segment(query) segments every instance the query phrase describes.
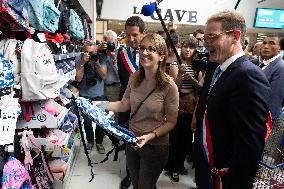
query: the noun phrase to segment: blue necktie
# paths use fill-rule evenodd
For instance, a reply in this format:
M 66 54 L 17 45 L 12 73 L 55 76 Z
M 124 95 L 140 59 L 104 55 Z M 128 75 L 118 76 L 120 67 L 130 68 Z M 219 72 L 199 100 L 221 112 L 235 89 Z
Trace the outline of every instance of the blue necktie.
M 209 94 L 211 90 L 214 85 L 217 81 L 221 75 L 222 73 L 222 69 L 221 71 L 220 66 L 218 66 L 215 70 L 214 74 L 213 75 L 210 87 L 209 92 Z

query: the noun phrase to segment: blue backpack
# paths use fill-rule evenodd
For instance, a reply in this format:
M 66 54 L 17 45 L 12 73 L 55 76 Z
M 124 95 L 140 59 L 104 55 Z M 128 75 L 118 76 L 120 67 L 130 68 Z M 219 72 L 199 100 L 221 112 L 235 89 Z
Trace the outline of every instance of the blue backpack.
M 60 11 L 56 8 L 54 3 L 53 0 L 30 0 L 30 3 L 28 7 L 28 17 L 30 25 L 34 27 L 37 30 L 41 31 L 45 31 L 53 33 L 57 30 L 58 30 L 58 26 L 60 15 Z
M 14 79 L 12 66 L 8 60 L 6 59 L 2 53 L 0 53 L 0 89 L 2 89 L 6 87 L 14 87 Z
M 76 12 L 72 9 L 70 9 L 70 15 L 69 19 L 70 27 L 70 33 L 73 38 L 78 40 L 86 38 L 85 37 L 84 30 L 82 22 L 80 18 Z
M 18 12 L 16 13 L 23 15 L 23 11 L 25 7 L 26 9 L 29 3 L 29 0 L 8 0 L 7 2 L 10 6 L 10 7 L 16 11 Z

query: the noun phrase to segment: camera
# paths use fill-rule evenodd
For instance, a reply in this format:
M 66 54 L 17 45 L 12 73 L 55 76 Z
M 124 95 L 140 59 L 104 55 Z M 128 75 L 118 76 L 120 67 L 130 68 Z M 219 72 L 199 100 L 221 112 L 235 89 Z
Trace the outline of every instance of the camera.
M 115 51 L 115 49 L 116 47 L 114 42 L 108 42 L 107 45 L 107 50 L 111 51 L 111 52 Z
M 102 55 L 100 53 L 96 52 L 89 52 L 91 62 L 92 61 L 96 61 L 100 60 L 101 62 L 101 59 Z
M 199 39 L 198 40 L 198 47 L 196 52 L 196 56 L 194 60 L 192 62 L 192 69 L 195 70 L 201 71 L 206 70 L 208 62 L 209 62 L 209 52 L 203 45 L 203 41 Z
M 102 80 L 98 73 L 97 73 L 95 68 L 92 62 L 87 62 L 84 66 L 84 70 L 85 74 L 84 74 L 86 78 L 86 85 L 89 86 L 93 86 L 97 84 L 97 81 L 101 81 Z
M 197 50 L 196 57 L 192 62 L 192 69 L 194 70 L 203 71 L 201 70 L 206 70 L 207 65 L 209 61 L 209 53 L 206 49 L 201 51 Z

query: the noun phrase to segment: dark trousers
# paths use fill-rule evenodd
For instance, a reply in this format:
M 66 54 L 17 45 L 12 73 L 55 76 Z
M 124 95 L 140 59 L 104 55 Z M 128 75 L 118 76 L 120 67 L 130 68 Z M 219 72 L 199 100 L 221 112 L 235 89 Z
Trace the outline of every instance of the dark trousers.
M 154 145 L 146 144 L 141 148 L 137 150 L 133 149 L 130 145 L 126 144 L 126 162 L 129 169 L 131 180 L 133 185 L 133 189 L 156 189 L 156 184 L 159 177 L 167 161 L 168 154 L 169 150 L 169 145 Z
M 175 128 L 170 132 L 170 146 L 169 157 L 166 167 L 165 165 L 165 170 L 172 172 L 176 172 L 178 173 L 184 170 L 185 169 L 184 164 L 185 158 L 189 148 L 190 153 L 192 150 L 192 146 L 193 134 L 190 127 L 191 122 L 192 118 L 192 114 L 187 114 L 185 115 L 179 115 L 177 121 Z
M 84 123 L 84 127 L 86 135 L 86 140 L 87 138 L 88 143 L 94 143 L 94 134 L 92 124 L 92 120 L 87 117 L 87 116 L 83 114 Z M 101 144 L 103 140 L 103 138 L 105 134 L 102 128 L 98 126 L 96 126 L 95 133 L 95 141 L 97 144 Z M 101 96 L 92 98 L 88 97 L 84 97 L 92 101 L 102 101 L 106 100 L 105 96 Z

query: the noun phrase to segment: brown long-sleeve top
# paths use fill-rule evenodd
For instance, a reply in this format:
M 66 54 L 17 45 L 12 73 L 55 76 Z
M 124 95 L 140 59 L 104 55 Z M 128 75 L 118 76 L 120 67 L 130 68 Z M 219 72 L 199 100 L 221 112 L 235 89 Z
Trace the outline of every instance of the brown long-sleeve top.
M 129 129 L 135 133 L 137 137 L 142 135 L 153 131 L 159 127 L 163 127 L 163 123 L 166 121 L 167 115 L 169 115 L 177 117 L 178 113 L 178 104 L 179 102 L 178 89 L 174 81 L 170 78 L 170 83 L 166 89 L 161 91 L 157 89 L 147 98 L 140 108 L 136 114 L 129 122 Z M 156 81 L 148 81 L 144 80 L 139 87 L 134 87 L 133 76 L 131 76 L 129 80 L 128 85 L 123 97 L 122 101 L 129 101 L 131 109 L 131 114 L 136 110 L 139 103 L 145 99 L 145 98 L 152 90 L 156 85 Z M 149 141 L 149 144 L 161 145 L 165 145 L 169 143 L 169 138 L 168 134 L 167 134 Z

